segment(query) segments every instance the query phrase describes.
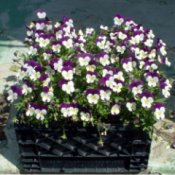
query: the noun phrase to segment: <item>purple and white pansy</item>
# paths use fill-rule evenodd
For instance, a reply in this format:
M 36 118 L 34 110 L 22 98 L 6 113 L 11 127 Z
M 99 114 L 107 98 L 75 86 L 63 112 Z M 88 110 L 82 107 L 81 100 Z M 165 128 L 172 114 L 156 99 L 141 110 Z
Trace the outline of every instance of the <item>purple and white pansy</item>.
M 93 55 L 88 53 L 84 53 L 77 55 L 77 56 L 80 66 L 88 66 L 89 62 L 93 59 Z
M 148 82 L 148 86 L 152 87 L 156 87 L 158 85 L 159 79 L 159 75 L 155 72 L 147 72 L 146 74 L 145 72 L 146 81 Z
M 93 71 L 95 72 L 89 71 L 87 71 L 86 76 L 86 82 L 89 83 L 95 83 L 93 82 L 97 80 L 97 72 Z
M 7 98 L 9 100 L 7 101 L 14 102 L 16 100 L 18 100 L 16 99 L 20 96 L 22 96 L 22 89 L 19 87 L 15 85 L 11 86 L 11 87 L 8 93 L 9 94 Z
M 102 65 L 105 66 L 109 65 L 110 63 L 109 55 L 105 52 L 100 52 L 97 56 L 97 58 Z
M 62 103 L 61 105 L 60 103 L 61 112 L 63 116 L 63 117 L 67 118 L 68 117 L 76 116 L 79 110 L 78 105 L 74 104 Z
M 46 105 L 33 103 L 30 103 L 28 106 L 27 110 L 26 111 L 26 116 L 31 117 L 31 116 L 35 116 L 37 120 L 41 120 L 40 121 L 44 120 L 48 110 Z
M 60 88 L 68 94 L 71 94 L 75 91 L 74 82 L 72 81 L 63 80 L 59 80 L 58 85 Z
M 99 90 L 95 89 L 87 89 L 86 93 L 88 102 L 91 104 L 97 104 L 100 98 Z
M 53 93 L 53 89 L 51 87 L 45 86 L 44 85 L 42 92 L 41 93 L 41 97 L 43 102 L 47 102 L 47 103 L 51 101 L 54 95 Z
M 154 97 L 153 94 L 152 94 L 149 92 L 142 92 L 140 95 L 142 107 L 145 108 L 149 108 L 147 109 L 151 108 L 152 105 L 154 101 Z
M 154 114 L 157 120 L 164 119 L 165 117 L 165 110 L 166 112 L 165 105 L 162 103 L 155 103 L 153 107 Z
M 134 95 L 134 96 L 138 96 L 137 95 L 142 93 L 143 89 L 143 82 L 140 80 L 134 80 L 129 84 L 129 88 Z

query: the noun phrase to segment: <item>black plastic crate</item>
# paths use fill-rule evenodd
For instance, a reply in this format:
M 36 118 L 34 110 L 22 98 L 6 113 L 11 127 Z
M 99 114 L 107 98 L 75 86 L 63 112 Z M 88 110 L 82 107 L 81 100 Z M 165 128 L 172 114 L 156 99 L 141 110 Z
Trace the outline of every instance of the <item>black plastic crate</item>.
M 62 138 L 63 130 L 59 128 L 55 129 L 37 128 L 33 128 L 28 126 L 16 124 L 15 128 L 20 151 L 22 165 L 26 173 L 137 173 L 147 168 L 148 161 L 151 141 L 147 134 L 139 130 L 137 130 L 131 127 L 124 127 L 120 125 L 111 125 L 107 133 L 107 135 L 103 136 L 104 143 L 103 146 L 98 144 L 99 138 L 98 130 L 94 127 L 89 127 L 85 128 L 81 125 L 65 128 L 64 130 L 67 136 L 67 140 Z

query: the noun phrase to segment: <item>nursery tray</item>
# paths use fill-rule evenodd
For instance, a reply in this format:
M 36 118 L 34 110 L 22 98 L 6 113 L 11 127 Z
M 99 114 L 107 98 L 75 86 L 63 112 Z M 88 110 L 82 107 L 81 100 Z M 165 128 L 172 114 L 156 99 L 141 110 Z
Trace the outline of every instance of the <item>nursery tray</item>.
M 139 130 L 124 127 L 116 125 L 112 125 L 108 131 L 107 135 L 103 136 L 104 143 L 103 146 L 98 144 L 99 138 L 98 131 L 94 128 L 84 128 L 79 126 L 75 126 L 71 128 L 65 128 L 67 139 L 62 138 L 63 131 L 60 127 L 59 129 L 34 128 L 24 125 L 16 124 L 15 128 L 20 151 L 21 161 L 23 167 L 23 171 L 27 173 L 108 173 L 137 173 L 147 168 L 148 161 L 151 141 L 147 134 Z

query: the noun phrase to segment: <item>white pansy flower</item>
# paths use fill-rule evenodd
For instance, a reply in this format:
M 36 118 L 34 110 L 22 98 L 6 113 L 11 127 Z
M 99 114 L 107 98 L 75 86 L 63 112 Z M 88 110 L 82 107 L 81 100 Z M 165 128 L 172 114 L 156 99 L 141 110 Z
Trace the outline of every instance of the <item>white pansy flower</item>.
M 40 75 L 41 76 L 40 72 L 35 71 L 30 74 L 30 79 L 34 81 L 37 81 L 35 80 L 39 79 Z
M 73 43 L 72 39 L 69 38 L 68 40 L 64 40 L 62 43 L 67 49 L 69 49 L 73 47 Z
M 85 58 L 81 57 L 80 56 L 79 61 L 80 66 L 87 66 L 89 63 L 91 59 L 89 58 L 91 57 L 83 57 Z
M 120 45 L 116 47 L 117 52 L 120 52 L 118 53 L 123 54 L 125 52 L 126 48 L 125 46 L 120 46 Z
M 28 50 L 28 54 L 31 55 L 35 55 L 37 52 L 37 48 L 36 48 L 32 46 L 30 46 Z
M 52 55 L 44 52 L 43 55 L 44 60 L 48 60 L 51 56 Z
M 151 29 L 147 35 L 148 38 L 152 38 L 152 40 L 155 36 L 152 30 Z
M 113 87 L 114 85 L 115 87 L 116 83 L 114 77 L 110 77 L 106 82 L 106 86 L 112 89 Z
M 97 45 L 100 49 L 104 50 L 106 46 L 105 47 L 106 41 L 107 40 L 99 40 L 101 41 L 97 41 Z
M 91 117 L 90 113 L 86 112 L 80 112 L 80 116 L 81 120 L 86 122 L 91 121 L 92 121 L 92 117 Z
M 46 18 L 46 14 L 47 15 L 45 11 L 41 10 L 38 10 L 37 15 L 39 19 L 43 19 Z
M 169 89 L 173 88 L 172 87 L 172 86 L 169 80 L 167 78 L 165 82 L 166 83 L 166 87 Z
M 103 69 L 103 73 L 102 71 L 103 75 L 103 77 L 108 74 L 111 75 L 113 75 L 113 71 L 111 70 Z
M 41 47 L 46 47 L 50 42 L 51 41 L 47 38 L 42 38 L 42 37 L 38 39 L 39 45 Z
M 110 59 L 111 63 L 118 63 L 119 61 L 119 57 L 115 55 L 112 55 Z
M 110 64 L 109 56 L 107 54 L 103 55 L 103 56 L 99 58 L 100 63 L 104 66 L 106 66 Z
M 78 109 L 78 108 L 70 105 L 68 108 L 68 106 L 66 107 L 61 107 L 61 112 L 65 118 L 73 116 L 76 116 L 77 115 L 79 110 Z
M 86 35 L 90 35 L 94 32 L 94 28 L 86 28 Z
M 148 56 L 150 59 L 155 59 L 156 55 L 156 49 L 152 49 L 150 53 L 149 52 Z
M 138 53 L 135 55 L 138 60 L 142 60 L 146 58 L 148 55 L 147 51 L 141 50 L 140 49 L 139 53 Z
M 70 117 L 69 109 L 67 108 L 61 108 L 61 112 L 65 118 Z
M 160 78 L 156 77 L 148 76 L 146 79 L 148 83 L 148 86 L 152 87 L 156 87 L 157 83 L 158 85 L 159 79 Z
M 100 98 L 105 101 L 109 101 L 110 100 L 111 92 L 110 90 L 100 90 Z
M 121 81 L 124 81 L 125 79 L 122 71 L 117 72 L 119 73 L 114 74 L 114 78 Z
M 18 98 L 18 94 L 14 92 L 10 89 L 8 92 L 8 95 L 7 100 L 11 102 L 12 103 L 13 102 Z
M 132 72 L 133 70 L 133 63 L 130 61 L 128 62 L 123 63 L 123 67 L 126 72 Z
M 23 84 L 22 88 L 22 92 L 24 95 L 28 95 L 27 94 L 32 92 L 32 88 L 28 86 L 25 84 Z
M 33 116 L 35 114 L 35 110 L 33 106 L 32 108 L 31 106 L 27 109 L 26 114 L 26 116 Z
M 54 95 L 52 91 L 48 91 L 50 92 L 41 92 L 41 97 L 43 102 L 50 102 Z
M 118 38 L 121 40 L 123 40 L 127 38 L 127 35 L 125 33 L 121 32 L 118 33 Z
M 27 77 L 27 73 L 23 71 L 20 69 L 17 71 L 16 77 L 20 80 L 23 80 L 26 75 Z
M 69 94 L 73 93 L 75 90 L 73 81 L 69 81 L 69 82 L 62 85 L 62 90 Z
M 134 102 L 127 102 L 126 105 L 127 109 L 131 112 L 136 110 L 136 103 Z
M 143 86 L 141 85 L 137 86 L 136 86 L 132 88 L 132 91 L 135 97 L 137 94 L 141 94 L 143 90 Z
M 86 66 L 86 70 L 89 71 L 94 72 L 96 68 L 96 66 L 92 64 L 93 65 L 88 65 Z
M 53 51 L 57 53 L 60 53 L 61 49 L 61 45 L 59 44 L 55 44 L 51 46 Z
M 33 35 L 33 31 L 31 30 L 27 30 L 27 36 L 29 36 L 29 37 Z
M 73 78 L 73 70 L 67 70 L 69 71 L 63 70 L 62 72 L 62 76 L 63 76 L 65 80 L 72 80 Z
M 37 109 L 35 110 L 36 118 L 36 119 L 40 120 L 44 120 L 44 118 L 47 113 L 48 112 L 44 109 L 41 110 Z
M 61 25 L 61 23 L 60 22 L 56 22 L 54 26 L 55 28 L 59 28 Z
M 163 45 L 161 48 L 160 46 L 160 53 L 164 56 L 168 55 L 167 54 L 166 49 Z
M 108 30 L 108 26 L 106 26 L 100 25 L 100 29 L 104 30 Z
M 135 45 L 139 44 L 141 40 L 140 35 L 135 35 L 137 36 L 132 36 L 130 40 L 129 41 L 131 45 Z
M 144 65 L 145 67 L 145 62 L 143 61 L 139 61 L 139 68 L 142 69 L 143 69 Z
M 61 71 L 63 67 L 63 61 L 62 60 L 58 60 L 58 62 L 54 63 L 54 70 L 57 70 L 58 72 L 62 72 Z
M 94 83 L 97 78 L 96 75 L 87 74 L 86 77 L 86 82 L 89 83 Z
M 43 22 L 39 23 L 41 22 L 37 22 L 35 26 L 36 28 L 36 30 L 44 30 L 45 26 L 45 23 Z
M 64 32 L 61 30 L 60 30 L 55 33 L 56 39 L 61 39 Z
M 151 67 L 153 70 L 157 70 L 158 69 L 158 65 L 154 63 L 152 65 L 151 63 Z
M 166 108 L 163 107 L 155 109 L 154 114 L 157 120 L 164 119 L 165 117 L 165 109 Z
M 118 115 L 120 112 L 120 106 L 117 104 L 116 104 L 112 106 L 111 110 L 111 114 L 114 115 Z
M 148 39 L 144 42 L 145 46 L 150 47 L 152 47 L 154 40 L 152 39 Z
M 115 18 L 114 16 L 114 24 L 118 26 L 122 25 L 122 24 L 124 21 L 124 19 L 120 17 L 116 16 Z
M 153 107 L 154 115 L 155 116 L 157 120 L 164 119 L 165 117 L 165 107 L 163 103 L 156 103 L 156 105 L 155 103 Z
M 46 27 L 47 30 L 50 31 L 53 29 L 53 25 L 51 24 L 47 24 Z
M 169 96 L 171 95 L 169 91 L 170 90 L 165 89 L 162 89 L 162 93 L 165 98 L 171 97 Z
M 47 79 L 43 81 L 43 86 L 48 86 L 50 82 L 51 81 L 49 77 Z
M 142 106 L 145 108 L 151 108 L 153 102 L 153 98 L 151 97 L 149 97 L 143 96 L 141 99 Z
M 97 94 L 88 94 L 87 97 L 89 103 L 92 104 L 97 104 L 99 99 L 99 95 Z
M 111 89 L 115 92 L 120 93 L 122 89 L 123 85 L 123 84 L 119 82 L 114 85 L 113 86 Z
M 167 57 L 165 59 L 165 63 L 167 66 L 171 66 L 171 62 L 169 61 Z
M 76 116 L 78 112 L 78 108 L 73 107 L 69 107 L 69 112 L 71 116 Z

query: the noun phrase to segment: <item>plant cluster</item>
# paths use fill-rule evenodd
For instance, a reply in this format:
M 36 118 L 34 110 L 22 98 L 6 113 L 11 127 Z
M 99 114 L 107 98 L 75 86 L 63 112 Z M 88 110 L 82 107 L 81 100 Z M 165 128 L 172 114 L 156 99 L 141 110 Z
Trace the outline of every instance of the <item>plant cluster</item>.
M 17 77 L 19 81 L 17 85 L 13 85 L 9 91 L 8 100 L 12 102 L 18 98 L 17 108 L 25 114 L 24 122 L 29 123 L 39 123 L 47 125 L 54 122 L 59 122 L 69 120 L 74 122 L 81 121 L 85 124 L 90 123 L 97 125 L 110 117 L 120 118 L 124 122 L 132 122 L 137 126 L 141 127 L 143 130 L 150 131 L 156 121 L 165 118 L 165 107 L 164 100 L 170 96 L 171 83 L 159 68 L 160 64 L 171 65 L 167 57 L 166 44 L 160 39 L 156 39 L 152 30 L 146 29 L 141 25 L 136 23 L 132 20 L 118 15 L 114 16 L 114 26 L 110 29 L 106 26 L 100 26 L 100 31 L 96 32 L 93 28 L 87 28 L 84 30 L 78 30 L 74 28 L 73 20 L 64 16 L 61 21 L 54 24 L 47 16 L 43 9 L 36 12 L 39 19 L 32 22 L 27 28 L 27 36 L 25 40 L 28 46 L 28 52 L 22 55 L 18 54 L 16 55 L 22 59 L 15 59 L 20 66 Z

